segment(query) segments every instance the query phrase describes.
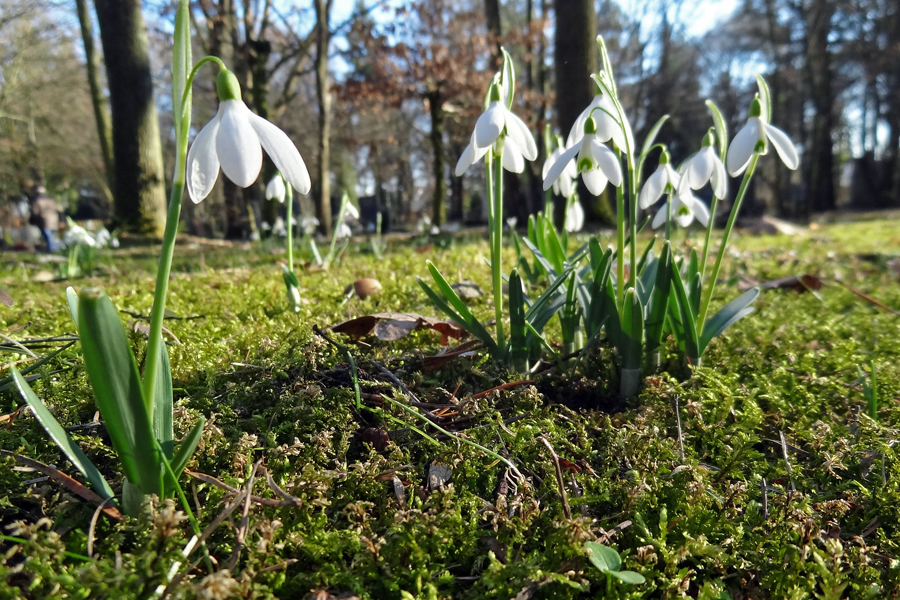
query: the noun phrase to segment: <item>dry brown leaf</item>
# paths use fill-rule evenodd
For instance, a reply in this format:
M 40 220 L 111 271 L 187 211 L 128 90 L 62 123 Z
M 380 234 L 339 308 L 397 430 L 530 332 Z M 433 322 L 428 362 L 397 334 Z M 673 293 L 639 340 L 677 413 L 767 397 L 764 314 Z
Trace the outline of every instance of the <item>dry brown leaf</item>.
M 8 307 L 12 307 L 14 305 L 14 301 L 10 294 L 4 289 L 0 289 L 0 303 Z
M 361 316 L 332 326 L 331 330 L 357 339 L 372 334 L 382 341 L 396 341 L 403 338 L 416 329 L 427 328 L 437 331 L 442 334 L 441 344 L 446 345 L 449 338 L 460 339 L 466 336 L 466 331 L 454 323 L 444 321 L 414 313 L 396 313 L 390 312 Z
M 786 277 L 762 283 L 749 278 L 742 278 L 737 287 L 743 291 L 759 286 L 762 290 L 776 289 L 788 289 L 803 293 L 804 292 L 815 292 L 819 290 L 824 286 L 824 282 L 817 276 L 806 274 Z

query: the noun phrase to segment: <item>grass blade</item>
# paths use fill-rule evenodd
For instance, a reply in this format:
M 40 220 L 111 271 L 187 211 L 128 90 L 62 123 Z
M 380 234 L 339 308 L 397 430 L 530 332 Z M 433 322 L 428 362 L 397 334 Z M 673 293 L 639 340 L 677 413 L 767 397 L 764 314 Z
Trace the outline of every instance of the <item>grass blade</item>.
M 11 365 L 12 376 L 20 394 L 32 410 L 37 420 L 63 453 L 76 468 L 90 483 L 93 488 L 104 499 L 114 499 L 114 494 L 108 483 L 96 467 L 83 452 L 30 387 L 20 372 L 15 366 Z

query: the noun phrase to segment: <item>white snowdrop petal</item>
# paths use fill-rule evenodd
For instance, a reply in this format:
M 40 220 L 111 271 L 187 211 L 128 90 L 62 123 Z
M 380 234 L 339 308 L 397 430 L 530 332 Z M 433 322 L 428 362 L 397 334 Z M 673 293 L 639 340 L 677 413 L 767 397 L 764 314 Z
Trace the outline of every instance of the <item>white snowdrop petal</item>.
M 665 168 L 661 165 L 647 180 L 644 184 L 639 195 L 639 205 L 641 209 L 645 209 L 657 202 L 664 192 L 667 181 L 667 176 Z
M 792 170 L 796 170 L 799 165 L 799 158 L 795 146 L 785 132 L 770 124 L 762 123 L 766 135 L 775 148 L 777 153 L 787 167 Z
M 695 201 L 692 207 L 692 212 L 697 221 L 704 227 L 708 227 L 710 216 L 709 210 L 704 202 L 698 198 L 695 198 Z
M 492 145 L 502 132 L 505 122 L 505 117 L 506 109 L 499 102 L 495 101 L 488 108 L 477 120 L 474 132 L 474 139 L 477 146 L 482 147 L 487 147 Z
M 584 223 L 584 209 L 580 202 L 576 201 L 575 200 L 569 208 L 566 215 L 564 226 L 567 231 L 572 233 L 580 231 L 583 227 Z
M 555 161 L 561 154 L 561 148 L 557 148 L 550 152 L 544 162 L 542 167 L 542 171 L 541 175 L 542 179 L 546 177 L 549 170 L 552 165 Z
M 257 132 L 251 124 L 250 111 L 240 100 L 229 100 L 221 102 L 222 107 L 219 132 L 216 138 L 216 150 L 222 170 L 229 179 L 241 188 L 249 187 L 258 178 L 262 165 L 262 150 Z
M 593 109 L 598 106 L 602 98 L 602 95 L 596 95 L 588 106 L 580 113 L 572 127 L 567 138 L 566 145 L 567 147 L 571 147 L 580 141 L 584 135 L 584 126 L 588 117 Z
M 455 175 L 458 177 L 462 176 L 475 161 L 474 156 L 475 152 L 474 147 L 474 142 L 470 141 L 460 156 L 455 168 Z
M 705 146 L 698 152 L 690 162 L 687 173 L 691 188 L 695 189 L 699 189 L 705 185 L 709 180 L 712 174 L 714 166 L 713 161 L 714 154 L 711 146 Z
M 270 122 L 248 111 L 251 125 L 257 134 L 262 146 L 282 175 L 300 194 L 308 194 L 311 188 L 311 180 L 306 166 L 296 146 L 282 130 Z
M 567 198 L 573 193 L 575 186 L 575 179 L 568 176 L 567 169 L 554 185 L 557 194 Z
M 502 156 L 502 167 L 508 171 L 515 173 L 521 173 L 524 171 L 525 163 L 524 158 L 518 146 L 511 139 L 507 139 Z
M 664 203 L 658 210 L 653 219 L 650 226 L 654 229 L 657 229 L 665 223 L 667 214 L 667 204 Z
M 578 143 L 564 151 L 549 168 L 547 174 L 543 180 L 543 191 L 549 190 L 552 185 L 563 173 L 570 162 L 574 159 L 581 149 L 581 143 Z
M 508 133 L 515 141 L 518 146 L 521 150 L 523 157 L 527 160 L 532 161 L 536 159 L 538 154 L 536 144 L 531 132 L 525 123 L 516 115 L 510 111 L 506 112 L 506 124 Z
M 608 180 L 616 187 L 620 186 L 622 182 L 622 174 L 620 162 L 616 154 L 594 137 L 591 141 L 590 149 L 593 157 Z
M 676 197 L 672 204 L 672 217 L 681 227 L 685 228 L 690 225 L 694 218 L 691 201 L 692 196 L 688 193 L 687 195 Z
M 743 172 L 746 168 L 754 152 L 756 145 L 759 140 L 758 120 L 751 118 L 743 128 L 737 133 L 729 147 L 726 159 L 726 166 L 728 171 L 731 176 L 736 176 Z
M 590 169 L 592 170 L 584 171 L 581 175 L 583 180 L 589 192 L 594 196 L 598 196 L 602 193 L 608 182 L 608 178 L 601 169 Z
M 724 165 L 718 156 L 714 156 L 714 169 L 711 178 L 711 182 L 715 196 L 721 199 L 727 197 L 728 177 Z
M 283 178 L 279 175 L 277 175 L 271 179 L 267 185 L 265 191 L 265 196 L 267 200 L 277 200 L 282 203 L 285 201 L 286 191 Z
M 220 165 L 216 150 L 216 140 L 219 129 L 219 120 L 222 110 L 221 106 L 219 112 L 213 119 L 202 128 L 195 138 L 187 155 L 186 168 L 186 183 L 189 196 L 194 203 L 198 203 L 207 197 L 212 190 L 218 177 Z

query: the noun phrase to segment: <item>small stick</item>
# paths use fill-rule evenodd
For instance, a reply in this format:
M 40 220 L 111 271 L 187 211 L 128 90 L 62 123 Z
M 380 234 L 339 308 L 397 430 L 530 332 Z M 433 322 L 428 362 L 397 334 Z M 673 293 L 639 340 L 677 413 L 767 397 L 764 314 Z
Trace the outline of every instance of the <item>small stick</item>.
M 562 471 L 559 463 L 559 459 L 555 451 L 549 442 L 545 437 L 541 436 L 540 439 L 550 452 L 551 459 L 554 465 L 557 480 L 560 490 L 560 495 L 565 515 L 567 519 L 571 520 L 572 517 L 570 508 L 567 499 L 565 488 L 565 484 Z
M 761 486 L 763 507 L 763 511 L 764 519 L 768 522 L 769 518 L 768 497 L 767 482 L 764 476 L 761 480 Z
M 796 492 L 796 488 L 794 482 L 791 465 L 790 465 L 788 453 L 788 447 L 783 431 L 779 431 L 780 439 L 783 452 L 783 456 L 786 464 L 786 468 L 792 492 Z
M 94 544 L 96 526 L 100 515 L 107 503 L 111 502 L 113 498 L 107 498 L 100 504 L 94 512 L 89 527 L 87 545 L 87 556 L 93 557 L 93 542 Z
M 236 533 L 236 539 L 235 548 L 227 568 L 232 571 L 239 560 L 243 546 L 244 546 L 249 527 L 249 512 L 251 501 L 252 490 L 255 480 L 257 471 L 264 459 L 258 459 L 254 465 L 246 485 L 244 496 L 244 504 L 240 523 Z
M 681 463 L 684 464 L 685 462 L 685 455 L 683 441 L 683 436 L 680 415 L 680 396 L 675 396 L 675 412 L 678 436 Z
M 403 391 L 406 396 L 414 402 L 418 403 L 419 401 L 417 397 L 409 390 L 405 384 L 390 371 L 373 359 L 369 359 L 369 362 L 386 376 Z

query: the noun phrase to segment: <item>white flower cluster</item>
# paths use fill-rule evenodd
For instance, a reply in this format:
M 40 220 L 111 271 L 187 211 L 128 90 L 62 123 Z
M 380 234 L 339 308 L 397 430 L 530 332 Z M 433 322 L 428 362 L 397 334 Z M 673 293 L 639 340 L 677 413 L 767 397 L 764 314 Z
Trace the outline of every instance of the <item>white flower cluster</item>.
M 109 231 L 104 227 L 93 233 L 70 219 L 62 241 L 65 247 L 72 247 L 80 245 L 92 248 L 119 247 L 119 240 L 113 237 Z

